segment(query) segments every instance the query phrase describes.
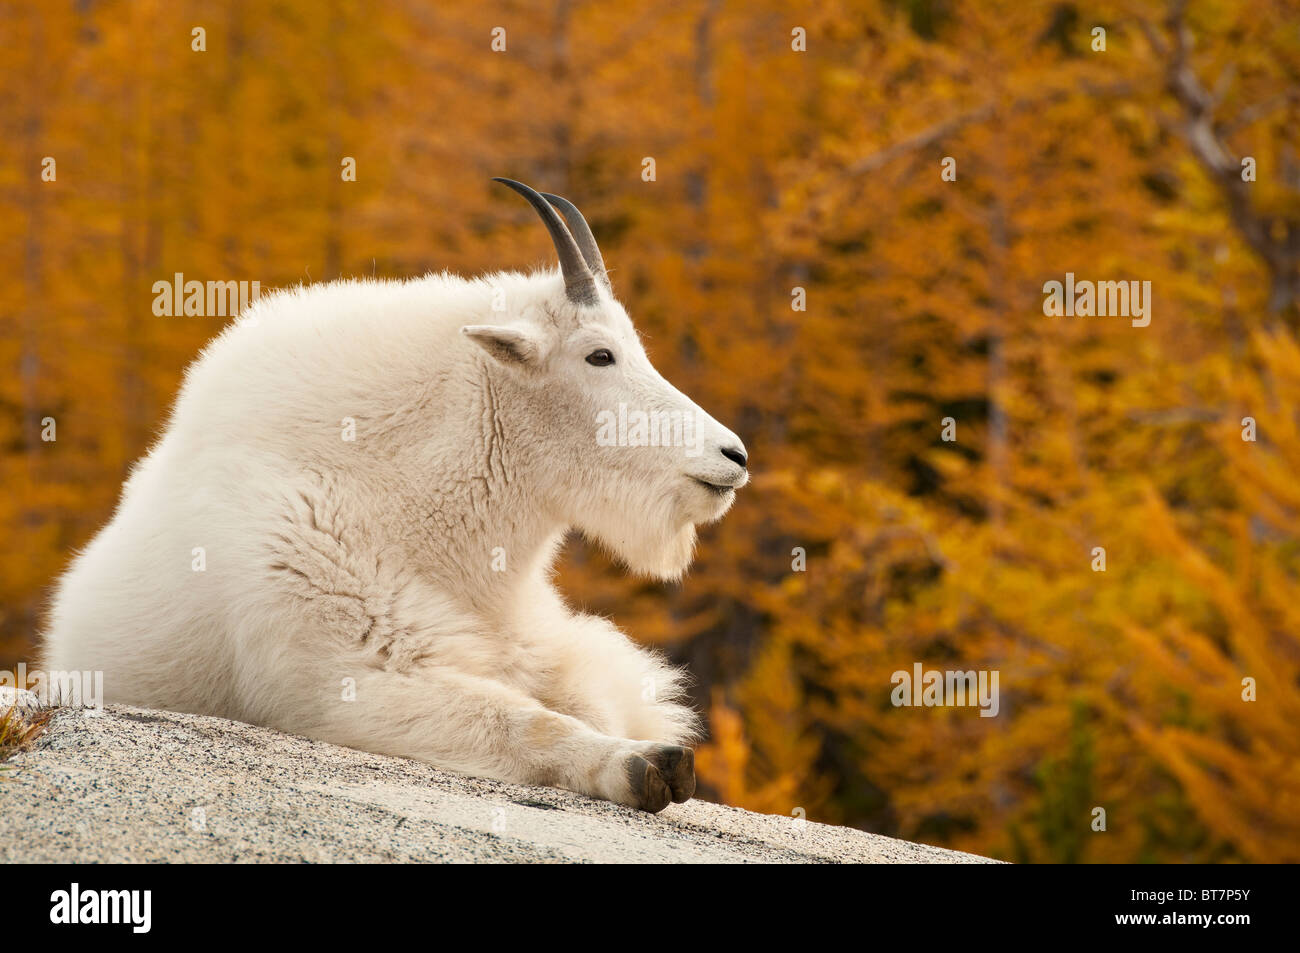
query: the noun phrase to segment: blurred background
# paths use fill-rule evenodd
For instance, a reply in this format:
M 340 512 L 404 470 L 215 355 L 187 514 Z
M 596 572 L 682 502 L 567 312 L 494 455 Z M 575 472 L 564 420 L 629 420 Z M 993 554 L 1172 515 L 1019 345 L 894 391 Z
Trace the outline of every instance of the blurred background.
M 712 737 L 698 757 L 703 795 L 747 808 L 843 824 L 1023 862 L 1300 860 L 1300 343 L 1300 11 L 1281 0 L 1099 3 L 934 0 L 467 3 L 1 1 L 0 22 L 0 667 L 30 661 L 53 580 L 111 513 L 127 470 L 160 433 L 185 367 L 226 319 L 153 315 L 155 280 L 260 280 L 263 289 L 346 276 L 405 277 L 551 264 L 554 252 L 534 213 L 489 177 L 507 175 L 573 198 L 593 224 L 614 282 L 663 373 L 746 440 L 755 479 L 723 523 L 704 532 L 698 565 L 680 587 L 633 581 L 578 539 L 568 545 L 559 581 L 574 601 L 690 666 Z M 1151 319 L 1043 316 L 1043 284 L 1070 270 L 1081 279 L 1151 281 Z M 998 670 L 1001 709 L 893 707 L 890 674 L 925 668 Z M 55 419 L 58 440 L 42 440 L 43 418 Z M 1106 809 L 1106 831 L 1093 832 L 1093 808 Z

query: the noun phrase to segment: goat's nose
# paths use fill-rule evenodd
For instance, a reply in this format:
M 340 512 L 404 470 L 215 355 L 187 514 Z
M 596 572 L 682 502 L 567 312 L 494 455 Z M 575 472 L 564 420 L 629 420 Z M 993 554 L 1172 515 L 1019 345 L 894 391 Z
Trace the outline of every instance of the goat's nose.
M 743 448 L 722 448 L 721 453 L 727 458 L 743 468 L 747 467 L 747 456 Z

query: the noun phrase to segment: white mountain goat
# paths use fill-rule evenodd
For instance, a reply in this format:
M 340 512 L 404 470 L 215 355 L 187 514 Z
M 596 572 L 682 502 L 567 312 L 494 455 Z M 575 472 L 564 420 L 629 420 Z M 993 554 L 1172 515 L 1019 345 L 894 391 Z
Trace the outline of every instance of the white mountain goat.
M 549 581 L 552 561 L 571 527 L 602 544 L 635 572 L 666 579 L 679 578 L 693 557 L 696 525 L 721 518 L 748 477 L 742 442 L 669 384 L 652 366 L 623 307 L 615 301 L 591 229 L 569 201 L 498 178 L 526 198 L 544 220 L 559 255 L 560 272 L 494 274 L 472 281 L 443 274 L 406 282 L 340 281 L 261 297 L 190 366 L 165 434 L 131 473 L 114 516 L 60 579 L 46 636 L 44 665 L 51 671 L 103 671 L 106 701 L 229 717 L 473 775 L 569 789 L 653 812 L 692 796 L 697 716 L 683 704 L 682 673 L 599 617 L 571 612 Z

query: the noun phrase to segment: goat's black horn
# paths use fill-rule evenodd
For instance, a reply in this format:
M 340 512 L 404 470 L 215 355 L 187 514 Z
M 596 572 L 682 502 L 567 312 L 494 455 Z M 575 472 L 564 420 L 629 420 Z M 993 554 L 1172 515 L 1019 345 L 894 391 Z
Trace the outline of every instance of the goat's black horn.
M 607 291 L 611 290 L 607 272 L 598 245 L 590 227 L 584 217 L 575 205 L 561 196 L 543 192 L 542 196 L 562 214 L 577 244 L 588 267 L 596 279 L 604 285 Z
M 548 229 L 559 258 L 567 296 L 572 301 L 579 304 L 596 304 L 599 300 L 596 280 L 577 242 L 560 216 L 542 195 L 523 183 L 506 178 L 496 177 L 492 181 L 500 182 L 522 195 L 534 208 Z

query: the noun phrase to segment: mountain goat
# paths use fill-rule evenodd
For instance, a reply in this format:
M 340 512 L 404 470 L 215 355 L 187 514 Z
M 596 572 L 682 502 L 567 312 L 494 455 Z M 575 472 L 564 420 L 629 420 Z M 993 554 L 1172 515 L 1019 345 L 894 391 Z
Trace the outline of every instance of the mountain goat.
M 551 563 L 570 528 L 600 543 L 636 573 L 678 579 L 692 559 L 697 525 L 720 519 L 748 478 L 743 443 L 667 382 L 651 364 L 623 307 L 614 299 L 597 244 L 580 212 L 564 199 L 498 178 L 529 201 L 546 225 L 559 256 L 560 272 L 498 273 L 470 281 L 445 274 L 408 281 L 337 281 L 261 297 L 190 366 L 165 434 L 131 473 L 113 518 L 77 557 L 58 584 L 45 639 L 44 665 L 54 671 L 103 671 L 106 701 L 223 716 L 478 776 L 568 789 L 653 812 L 693 795 L 697 715 L 683 703 L 682 674 L 603 619 L 570 611 L 549 581 Z M 646 419 L 680 423 L 672 435 L 645 432 Z

